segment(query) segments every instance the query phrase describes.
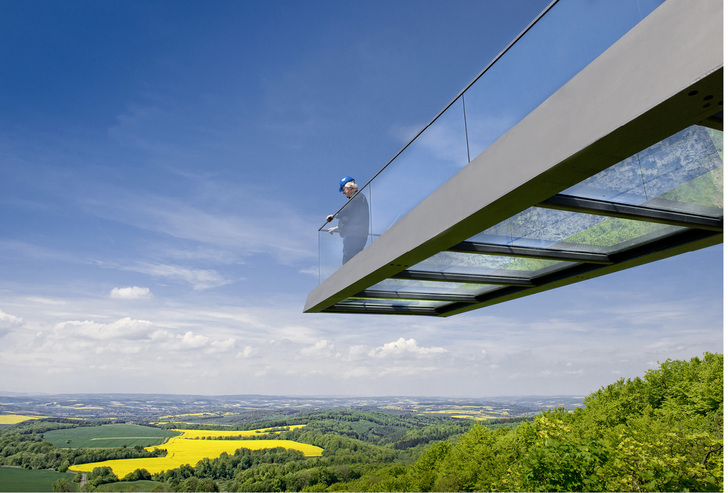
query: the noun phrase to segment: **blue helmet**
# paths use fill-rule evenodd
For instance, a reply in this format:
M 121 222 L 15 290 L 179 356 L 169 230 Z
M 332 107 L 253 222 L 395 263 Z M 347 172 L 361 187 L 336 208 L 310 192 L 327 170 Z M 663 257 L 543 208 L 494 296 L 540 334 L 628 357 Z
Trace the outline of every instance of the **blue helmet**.
M 340 180 L 340 184 L 339 191 L 343 193 L 343 189 L 346 184 L 347 183 L 351 181 L 355 181 L 354 178 L 353 178 L 349 176 L 346 176 Z

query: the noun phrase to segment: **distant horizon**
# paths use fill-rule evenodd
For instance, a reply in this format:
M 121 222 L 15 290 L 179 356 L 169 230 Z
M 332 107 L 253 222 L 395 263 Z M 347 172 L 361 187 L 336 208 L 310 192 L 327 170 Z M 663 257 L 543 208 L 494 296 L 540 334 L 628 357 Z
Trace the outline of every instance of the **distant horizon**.
M 234 415 L 244 420 L 254 419 L 259 420 L 264 416 L 284 415 L 339 410 L 371 410 L 386 413 L 402 413 L 449 414 L 499 418 L 525 416 L 540 410 L 558 408 L 573 409 L 584 406 L 585 395 L 551 395 L 468 397 L 419 396 L 353 396 L 249 395 L 149 394 L 125 394 L 103 393 L 81 394 L 7 394 L 0 391 L 0 415 L 7 414 L 32 415 L 37 417 L 82 419 L 87 420 L 130 420 L 178 419 L 185 421 L 195 421 L 195 416 L 204 422 L 216 419 L 233 419 Z
M 35 396 L 167 396 L 190 397 L 226 397 L 230 398 L 243 397 L 308 399 L 387 399 L 401 398 L 422 399 L 451 399 L 455 400 L 468 399 L 475 399 L 479 400 L 486 399 L 523 398 L 540 397 L 569 397 L 573 398 L 584 397 L 589 394 L 529 394 L 515 395 L 471 396 L 416 395 L 357 395 L 353 394 L 349 395 L 317 394 L 306 395 L 286 394 L 198 394 L 146 392 L 73 392 L 55 393 L 33 392 L 13 392 L 0 390 L 0 396 L 26 396 L 30 397 Z

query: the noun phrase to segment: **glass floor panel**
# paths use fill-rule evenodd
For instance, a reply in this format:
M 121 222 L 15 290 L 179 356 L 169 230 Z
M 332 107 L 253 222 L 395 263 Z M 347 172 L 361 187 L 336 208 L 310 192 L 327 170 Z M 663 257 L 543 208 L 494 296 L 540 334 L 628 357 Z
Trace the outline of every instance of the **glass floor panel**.
M 573 244 L 580 246 L 588 243 L 591 247 L 600 248 L 607 254 L 613 254 L 643 245 L 689 230 L 689 228 L 618 218 L 609 218 L 592 227 L 568 238 L 561 242 L 558 246 L 567 246 Z
M 352 297 L 337 303 L 337 306 L 361 307 L 362 308 L 370 307 L 374 308 L 381 307 L 420 308 L 434 309 L 450 304 L 446 301 L 419 300 L 397 299 L 360 298 Z
M 441 252 L 407 270 L 412 271 L 437 272 L 518 277 L 528 279 L 574 265 L 574 263 L 539 259 L 530 259 L 491 255 L 487 255 L 453 252 Z
M 699 126 L 692 126 L 603 171 L 562 192 L 564 195 L 601 200 L 622 204 L 639 205 L 662 210 L 695 214 L 712 217 L 723 217 L 723 136 L 721 131 Z
M 532 207 L 481 233 L 470 238 L 469 242 L 583 253 L 593 253 L 610 254 L 632 246 L 675 233 L 685 228 L 656 223 L 557 210 Z M 521 270 L 525 269 L 519 264 L 514 264 L 508 268 Z M 539 268 L 549 267 L 546 263 Z
M 353 298 L 412 300 L 446 301 L 451 302 L 473 302 L 476 297 L 504 288 L 502 284 L 489 284 L 473 282 L 461 282 L 431 281 L 415 279 L 387 279 L 359 293 Z
M 455 295 L 475 295 L 482 294 L 499 288 L 502 286 L 482 283 L 433 282 L 429 281 L 401 279 L 387 279 L 370 287 L 367 291 L 395 292 L 403 296 L 410 294 L 436 294 L 441 293 Z

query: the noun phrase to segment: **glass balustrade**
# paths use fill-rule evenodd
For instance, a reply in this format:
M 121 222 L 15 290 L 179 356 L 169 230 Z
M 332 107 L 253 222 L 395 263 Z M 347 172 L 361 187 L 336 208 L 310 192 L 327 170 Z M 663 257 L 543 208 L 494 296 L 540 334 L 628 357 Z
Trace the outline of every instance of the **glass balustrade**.
M 320 282 L 328 277 L 352 257 L 352 252 L 375 240 L 573 77 L 661 4 L 664 0 L 561 0 L 554 3 L 538 18 L 429 124 L 368 182 L 358 194 L 367 200 L 368 224 L 365 241 L 348 239 L 341 229 L 330 232 L 342 218 L 348 218 L 362 201 L 347 203 L 335 216 L 334 220 L 319 229 Z M 701 214 L 712 207 L 720 215 L 716 204 L 682 200 L 671 184 L 654 178 L 664 171 L 659 148 L 655 148 L 590 179 L 563 193 L 582 197 L 618 199 L 630 204 L 660 205 L 666 201 L 680 205 L 679 210 L 699 209 Z M 718 179 L 710 174 L 722 173 L 722 140 L 720 154 L 721 165 L 711 164 L 711 156 L 696 157 L 676 180 L 694 187 L 710 187 Z M 543 261 L 521 266 L 494 258 L 491 271 L 551 270 L 569 266 L 564 262 Z M 518 215 L 482 234 L 489 242 L 495 238 L 512 238 L 522 216 Z M 557 228 L 561 237 L 568 228 L 562 225 L 577 219 L 554 219 L 560 211 L 527 210 L 524 214 L 546 214 L 564 227 Z M 535 241 L 543 243 L 543 235 L 516 234 L 518 243 L 531 245 Z M 439 268 L 446 268 L 459 255 L 448 251 L 436 260 Z M 415 285 L 419 291 L 428 289 L 425 280 L 398 280 L 400 288 Z M 592 216 L 578 215 L 580 221 L 616 221 Z M 594 249 L 595 245 L 580 245 L 572 248 Z M 584 230 L 585 224 L 579 224 L 574 230 Z M 669 147 L 669 142 L 657 144 Z M 706 131 L 689 129 L 685 132 Z M 691 172 L 696 179 L 688 179 Z
M 367 187 L 371 191 L 372 225 L 372 232 L 375 237 L 382 234 L 461 169 L 468 164 L 465 130 L 462 107 L 454 104 L 426 129 L 402 152 L 392 164 L 384 169 Z

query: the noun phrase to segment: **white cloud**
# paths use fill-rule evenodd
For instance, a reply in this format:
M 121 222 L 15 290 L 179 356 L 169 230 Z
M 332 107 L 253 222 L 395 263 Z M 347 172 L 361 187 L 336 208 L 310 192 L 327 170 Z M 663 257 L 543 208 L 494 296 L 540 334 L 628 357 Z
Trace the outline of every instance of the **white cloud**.
M 238 352 L 236 356 L 240 358 L 246 358 L 250 357 L 255 354 L 256 350 L 253 347 L 249 346 L 245 346 L 242 350 Z
M 199 334 L 195 334 L 191 331 L 187 331 L 181 339 L 181 347 L 185 349 L 197 349 L 205 347 L 209 342 L 209 338 L 203 335 Z
M 320 268 L 317 264 L 306 268 L 300 269 L 299 268 L 299 273 L 311 276 L 318 278 L 320 274 Z
M 334 345 L 330 342 L 326 340 L 320 340 L 313 345 L 308 347 L 303 348 L 300 352 L 303 356 L 315 356 L 319 357 L 326 356 L 330 356 L 335 353 Z
M 149 300 L 152 296 L 151 292 L 149 288 L 143 288 L 134 286 L 132 287 L 115 288 L 111 290 L 110 295 L 111 299 L 132 300 Z
M 149 338 L 151 342 L 164 341 L 168 341 L 172 339 L 172 335 L 168 330 L 159 329 L 150 334 Z
M 22 318 L 6 313 L 0 310 L 0 327 L 13 327 L 17 326 L 22 325 L 23 321 Z
M 154 277 L 167 279 L 178 282 L 183 282 L 192 285 L 194 290 L 203 290 L 230 284 L 232 281 L 226 279 L 215 270 L 203 269 L 192 269 L 177 265 L 151 264 L 147 263 L 125 268 L 125 269 L 150 275 Z
M 647 354 L 666 354 L 664 355 L 674 354 L 684 350 L 686 346 L 684 341 L 677 341 L 672 338 L 663 338 L 646 345 L 645 347 Z
M 208 352 L 213 353 L 221 353 L 228 352 L 234 349 L 236 345 L 236 340 L 233 338 L 229 338 L 224 340 L 214 340 L 210 345 Z
M 97 341 L 119 340 L 137 340 L 150 338 L 155 328 L 152 322 L 144 320 L 136 320 L 126 317 L 115 322 L 107 324 L 91 321 L 81 321 L 75 320 L 63 322 L 58 324 L 54 327 L 53 332 L 57 339 L 66 340 L 71 340 L 74 338 L 89 339 Z
M 0 337 L 23 325 L 23 319 L 10 314 L 4 312 L 0 309 Z
M 351 360 L 359 359 L 366 356 L 369 352 L 366 346 L 362 345 L 353 345 L 349 347 L 348 355 Z
M 439 347 L 424 348 L 419 346 L 416 340 L 412 338 L 405 340 L 403 336 L 396 341 L 388 343 L 369 352 L 370 356 L 379 358 L 392 357 L 397 357 L 407 355 L 414 355 L 422 357 L 446 353 L 446 349 Z
M 27 297 L 27 301 L 34 303 L 38 303 L 46 305 L 61 306 L 65 305 L 67 303 L 63 300 L 46 298 L 42 297 Z

